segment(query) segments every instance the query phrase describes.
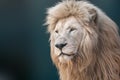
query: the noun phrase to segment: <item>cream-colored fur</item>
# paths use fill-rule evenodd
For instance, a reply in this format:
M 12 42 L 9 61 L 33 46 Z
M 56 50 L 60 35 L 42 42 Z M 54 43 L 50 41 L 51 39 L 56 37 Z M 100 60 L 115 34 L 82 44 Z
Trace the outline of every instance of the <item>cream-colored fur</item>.
M 49 8 L 47 14 L 47 19 L 46 23 L 48 26 L 48 30 L 50 33 L 50 37 L 51 43 L 50 41 L 51 47 L 51 57 L 59 72 L 61 80 L 120 80 L 120 38 L 118 32 L 118 28 L 114 21 L 113 21 L 101 10 L 92 4 L 88 2 L 84 1 L 70 1 L 66 0 L 68 1 L 63 1 L 58 3 L 58 4 L 53 7 Z M 67 45 L 61 50 L 54 46 L 61 43 L 67 43 Z M 68 55 L 60 55 L 62 51 L 64 53 Z

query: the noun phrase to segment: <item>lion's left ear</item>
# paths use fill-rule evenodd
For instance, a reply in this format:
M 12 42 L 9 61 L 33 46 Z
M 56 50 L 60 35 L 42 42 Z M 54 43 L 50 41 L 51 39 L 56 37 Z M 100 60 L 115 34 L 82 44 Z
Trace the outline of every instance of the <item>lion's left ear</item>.
M 92 22 L 92 21 L 96 23 L 97 17 L 97 11 L 94 9 L 88 9 L 88 10 L 90 17 L 90 22 Z

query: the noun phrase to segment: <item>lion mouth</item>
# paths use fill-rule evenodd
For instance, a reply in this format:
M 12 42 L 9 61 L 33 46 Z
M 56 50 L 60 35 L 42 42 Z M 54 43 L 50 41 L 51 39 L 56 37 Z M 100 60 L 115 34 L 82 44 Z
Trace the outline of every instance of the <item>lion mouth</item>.
M 61 52 L 58 57 L 63 56 L 61 55 L 70 56 L 74 56 L 76 54 L 69 54 Z

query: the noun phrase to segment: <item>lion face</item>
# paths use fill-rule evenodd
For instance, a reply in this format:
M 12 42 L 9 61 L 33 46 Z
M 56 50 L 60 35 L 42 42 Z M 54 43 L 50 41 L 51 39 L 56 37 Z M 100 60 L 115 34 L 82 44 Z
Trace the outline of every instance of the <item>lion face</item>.
M 55 6 L 48 9 L 47 16 L 46 24 L 48 25 L 48 31 L 50 34 L 50 40 L 51 56 L 52 60 L 56 66 L 59 71 L 60 77 L 61 80 L 111 80 L 119 80 L 120 78 L 120 67 L 119 69 L 120 63 L 119 65 L 120 57 L 120 39 L 118 31 L 118 28 L 114 21 L 113 21 L 97 7 L 85 1 L 75 1 L 77 0 L 69 1 L 68 0 L 59 3 Z
M 80 57 L 82 63 L 85 63 L 82 61 L 86 61 L 87 59 L 90 63 L 90 59 L 89 61 L 88 59 L 92 58 L 92 54 L 97 45 L 98 39 L 99 28 L 97 26 L 98 18 L 97 12 L 95 7 L 90 5 L 90 7 L 86 6 L 83 6 L 87 3 L 81 2 L 83 1 L 76 3 L 78 2 L 73 2 L 69 1 L 71 2 L 67 2 L 56 5 L 58 6 L 53 7 L 48 10 L 48 14 L 46 23 L 48 26 L 48 32 L 50 32 L 50 36 L 51 44 L 50 42 L 51 48 L 51 56 L 54 63 L 58 63 L 58 59 L 61 62 L 67 62 L 71 60 L 71 61 L 75 60 L 78 56 Z
M 83 30 L 84 30 L 77 20 L 73 17 L 70 17 L 66 19 L 59 20 L 58 23 L 57 23 L 53 33 L 54 41 L 54 53 L 55 51 L 54 55 L 58 56 L 59 61 L 61 62 L 65 62 L 72 59 L 77 53 L 78 51 L 79 45 L 83 36 Z

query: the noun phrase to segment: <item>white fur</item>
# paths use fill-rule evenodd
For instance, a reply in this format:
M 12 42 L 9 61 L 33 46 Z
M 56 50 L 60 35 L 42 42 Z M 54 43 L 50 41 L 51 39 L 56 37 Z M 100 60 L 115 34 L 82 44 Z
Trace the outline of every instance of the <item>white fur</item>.
M 82 37 L 83 33 L 82 29 L 84 29 L 82 27 L 74 17 L 70 17 L 70 18 L 60 20 L 56 25 L 53 35 L 54 35 L 55 43 L 53 44 L 67 43 L 67 44 L 62 50 L 63 53 L 68 54 L 77 54 L 77 52 L 79 45 L 81 41 L 82 40 L 77 37 L 80 36 Z M 73 58 L 71 56 L 63 55 L 59 57 L 60 62 L 61 61 L 66 60 L 67 61 Z M 55 53 L 56 55 L 60 55 L 61 51 L 60 49 L 59 51 L 59 49 L 55 47 Z M 70 32 L 71 29 L 76 29 L 74 30 Z M 56 33 L 56 29 L 58 32 L 59 33 Z

